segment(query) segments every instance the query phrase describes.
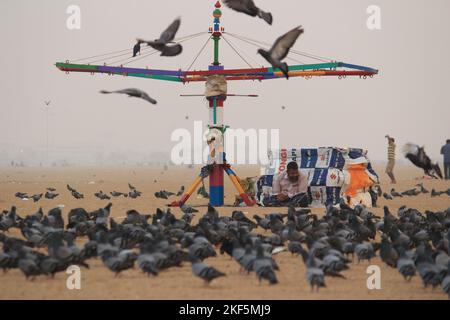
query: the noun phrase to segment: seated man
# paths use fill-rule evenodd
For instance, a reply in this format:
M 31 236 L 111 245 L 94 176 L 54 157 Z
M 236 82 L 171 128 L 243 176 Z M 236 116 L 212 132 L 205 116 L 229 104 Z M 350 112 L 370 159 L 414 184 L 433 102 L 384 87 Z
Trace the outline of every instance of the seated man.
M 266 197 L 263 201 L 264 206 L 285 206 L 306 207 L 309 205 L 309 201 L 307 191 L 308 183 L 307 178 L 304 174 L 300 172 L 297 163 L 293 161 L 287 164 L 287 170 L 279 175 L 274 181 L 272 187 L 273 195 Z

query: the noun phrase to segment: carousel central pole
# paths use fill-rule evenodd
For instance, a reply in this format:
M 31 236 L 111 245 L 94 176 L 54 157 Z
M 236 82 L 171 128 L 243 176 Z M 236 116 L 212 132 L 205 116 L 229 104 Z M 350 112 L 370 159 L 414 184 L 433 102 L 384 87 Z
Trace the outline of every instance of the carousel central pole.
M 222 165 L 224 160 L 223 145 L 223 137 L 225 129 L 223 122 L 223 107 L 226 96 L 217 96 L 208 97 L 210 113 L 210 122 L 209 127 L 210 131 L 214 131 L 217 135 L 221 135 L 215 141 L 215 147 L 213 153 L 209 156 L 215 158 L 214 164 L 209 177 L 210 193 L 210 205 L 215 206 L 223 206 L 224 202 L 224 170 Z M 222 15 L 220 2 L 218 0 L 213 13 L 214 21 L 211 30 L 214 43 L 214 62 L 209 66 L 209 70 L 222 70 L 225 68 L 219 64 L 219 44 L 223 30 L 220 26 L 220 19 Z

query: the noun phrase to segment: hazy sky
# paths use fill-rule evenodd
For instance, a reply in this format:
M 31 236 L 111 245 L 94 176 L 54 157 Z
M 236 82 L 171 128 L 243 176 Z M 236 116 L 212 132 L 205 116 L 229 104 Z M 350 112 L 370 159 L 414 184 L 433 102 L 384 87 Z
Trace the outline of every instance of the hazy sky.
M 223 8 L 222 25 L 230 32 L 271 43 L 280 35 L 298 25 L 303 25 L 306 31 L 296 45 L 296 49 L 350 63 L 366 65 L 380 70 L 380 75 L 368 80 L 327 78 L 302 79 L 235 82 L 229 83 L 229 93 L 255 93 L 261 96 L 256 99 L 228 98 L 225 111 L 225 122 L 235 128 L 280 128 L 281 144 L 288 147 L 347 146 L 368 148 L 371 159 L 377 160 L 386 158 L 385 133 L 397 137 L 399 149 L 406 141 L 424 145 L 432 158 L 440 160 L 439 150 L 446 138 L 450 138 L 450 102 L 448 73 L 450 69 L 449 20 L 450 0 L 421 1 L 399 0 L 309 0 L 259 0 L 256 4 L 274 14 L 274 23 L 272 27 L 262 21 Z M 125 148 L 138 151 L 169 151 L 175 144 L 169 140 L 171 132 L 179 127 L 193 130 L 193 120 L 209 121 L 206 103 L 200 98 L 180 98 L 179 94 L 202 93 L 204 84 L 182 84 L 119 76 L 76 74 L 67 75 L 53 67 L 55 62 L 91 56 L 132 47 L 136 37 L 155 38 L 177 15 L 183 18 L 178 36 L 182 36 L 208 30 L 212 22 L 212 11 L 215 0 L 167 0 L 163 1 L 145 0 L 110 1 L 102 0 L 0 0 L 0 36 L 2 40 L 0 88 L 2 97 L 0 108 L 0 149 L 26 149 L 32 146 L 45 146 L 46 126 L 44 100 L 52 100 L 50 118 L 50 148 L 61 150 L 87 146 L 108 151 Z M 185 44 L 183 55 L 173 58 L 165 58 L 154 55 L 130 66 L 169 69 L 185 69 L 207 38 L 206 34 Z M 102 89 L 117 89 L 135 86 L 145 90 L 160 102 L 156 107 L 139 100 L 131 100 L 121 96 L 103 96 L 97 92 Z M 367 7 L 372 4 L 380 5 L 382 30 L 372 31 L 366 27 Z M 66 29 L 67 7 L 73 3 L 81 7 L 81 30 Z M 222 62 L 227 67 L 245 67 L 244 63 L 222 42 Z M 261 65 L 268 65 L 256 53 L 256 48 L 228 38 Z M 205 69 L 212 61 L 212 45 L 199 58 L 194 68 Z

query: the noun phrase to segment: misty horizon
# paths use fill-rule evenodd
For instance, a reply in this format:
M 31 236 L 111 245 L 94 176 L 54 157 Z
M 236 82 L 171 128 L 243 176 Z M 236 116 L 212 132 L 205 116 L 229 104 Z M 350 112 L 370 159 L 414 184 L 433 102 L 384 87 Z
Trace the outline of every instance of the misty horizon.
M 49 163 L 67 161 L 72 164 L 101 163 L 126 161 L 130 163 L 162 161 L 176 143 L 170 140 L 171 133 L 180 127 L 192 131 L 194 121 L 208 122 L 207 102 L 200 98 L 183 98 L 178 95 L 204 93 L 204 83 L 184 85 L 128 77 L 71 73 L 67 75 L 56 68 L 55 63 L 130 47 L 130 53 L 136 37 L 155 38 L 177 15 L 182 17 L 180 36 L 208 30 L 213 21 L 212 13 L 215 0 L 205 0 L 193 2 L 170 0 L 159 2 L 157 10 L 153 1 L 57 1 L 3 0 L 1 4 L 0 34 L 9 48 L 1 53 L 4 66 L 0 84 L 3 99 L 0 108 L 0 165 L 8 165 L 13 160 L 36 165 L 46 161 L 46 115 L 44 101 L 51 100 L 49 115 Z M 382 30 L 369 30 L 366 26 L 368 1 L 348 0 L 345 6 L 336 1 L 326 0 L 311 2 L 285 1 L 282 9 L 273 1 L 259 0 L 260 5 L 274 14 L 274 24 L 270 27 L 260 20 L 253 20 L 224 8 L 221 22 L 227 32 L 239 34 L 271 43 L 280 35 L 297 25 L 303 25 L 306 31 L 295 45 L 296 49 L 346 62 L 373 67 L 381 72 L 371 80 L 326 78 L 257 81 L 228 82 L 229 92 L 237 94 L 259 94 L 258 98 L 229 98 L 225 104 L 225 123 L 233 128 L 280 129 L 280 146 L 287 148 L 298 148 L 335 146 L 367 149 L 371 161 L 384 161 L 387 156 L 385 133 L 397 137 L 397 160 L 404 160 L 400 147 L 409 142 L 423 146 L 432 160 L 441 162 L 440 148 L 450 136 L 448 82 L 446 73 L 435 70 L 449 70 L 450 45 L 446 39 L 450 24 L 444 15 L 450 11 L 450 1 L 435 0 L 431 7 L 427 1 L 378 1 L 382 15 Z M 183 55 L 173 58 L 165 58 L 154 55 L 131 66 L 176 70 L 186 70 L 205 40 L 206 35 L 184 43 Z M 105 96 L 98 94 L 101 89 L 114 90 L 129 87 L 141 88 L 159 101 L 155 107 L 143 101 L 120 96 Z M 244 62 L 222 41 L 220 61 L 228 68 L 246 67 Z M 66 9 L 72 3 L 81 7 L 81 30 L 68 30 Z M 253 65 L 268 65 L 253 48 L 230 38 L 234 44 L 239 46 Z M 213 52 L 211 43 L 195 63 L 193 69 L 206 69 L 212 61 Z

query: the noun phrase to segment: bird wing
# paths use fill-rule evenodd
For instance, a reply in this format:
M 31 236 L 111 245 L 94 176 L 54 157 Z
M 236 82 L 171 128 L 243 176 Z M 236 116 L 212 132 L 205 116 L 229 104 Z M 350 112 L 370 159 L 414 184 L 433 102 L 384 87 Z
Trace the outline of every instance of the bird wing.
M 256 16 L 258 11 L 258 9 L 255 4 L 253 0 L 224 0 L 225 4 L 231 9 L 236 11 L 239 12 L 245 13 L 252 16 Z
M 138 53 L 140 52 L 140 41 L 138 41 L 133 48 L 133 56 L 134 58 L 137 54 Z
M 405 156 L 408 154 L 418 155 L 419 151 L 419 146 L 411 143 L 408 143 L 403 146 L 402 150 Z
M 157 104 L 157 101 L 149 96 L 147 93 L 143 92 L 141 92 L 141 98 L 151 103 L 152 104 Z
M 295 43 L 299 36 L 304 33 L 304 29 L 300 26 L 299 26 L 283 35 L 277 39 L 270 51 L 272 59 L 276 61 L 284 60 L 288 54 L 290 49 Z
M 180 18 L 176 18 L 172 23 L 161 35 L 159 41 L 164 44 L 171 42 L 174 39 L 177 32 L 179 28 L 181 23 L 181 19 Z

